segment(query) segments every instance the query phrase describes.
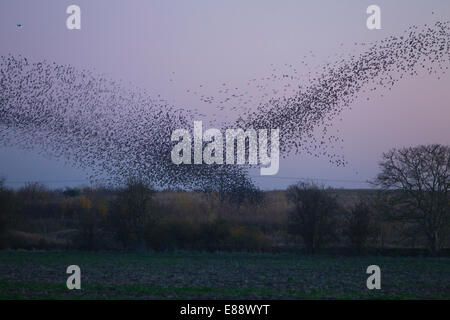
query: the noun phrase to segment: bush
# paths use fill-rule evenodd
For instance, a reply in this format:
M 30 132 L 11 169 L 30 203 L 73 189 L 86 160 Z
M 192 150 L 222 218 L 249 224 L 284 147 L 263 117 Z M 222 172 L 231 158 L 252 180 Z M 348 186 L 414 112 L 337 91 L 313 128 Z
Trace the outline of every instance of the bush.
M 226 243 L 229 250 L 234 251 L 267 251 L 269 248 L 269 243 L 267 239 L 261 231 L 256 228 L 246 227 L 237 225 L 230 228 L 230 235 Z
M 3 247 L 3 240 L 8 229 L 12 221 L 12 217 L 15 205 L 15 197 L 13 191 L 8 189 L 4 185 L 4 181 L 0 179 L 0 247 Z
M 154 207 L 152 200 L 154 193 L 151 187 L 143 182 L 131 180 L 126 187 L 118 191 L 117 198 L 113 201 L 109 220 L 111 229 L 112 229 L 118 241 L 122 243 L 125 248 L 138 247 L 145 250 L 144 226 L 151 217 L 151 212 Z
M 145 235 L 146 240 L 149 247 L 156 250 L 173 250 L 177 249 L 188 250 L 221 251 L 260 251 L 267 250 L 269 246 L 268 242 L 263 233 L 255 228 L 251 228 L 219 219 L 218 220 L 198 223 L 187 221 L 161 219 L 147 224 Z
M 351 246 L 359 253 L 364 247 L 368 239 L 372 232 L 373 229 L 370 206 L 365 203 L 360 201 L 352 208 L 348 212 L 344 232 L 348 237 L 350 241 Z
M 62 193 L 67 197 L 71 197 L 71 198 L 80 196 L 81 194 L 80 190 L 76 188 L 66 188 L 66 190 Z
M 322 187 L 322 189 L 313 184 L 307 183 L 299 183 L 288 188 L 287 193 L 288 199 L 293 203 L 294 207 L 290 212 L 289 225 L 290 232 L 296 235 L 300 235 L 304 242 L 307 253 L 313 253 L 322 247 L 328 242 L 335 237 L 336 222 L 335 215 L 339 208 L 336 199 L 328 194 Z
M 75 204 L 77 226 L 78 226 L 79 233 L 76 241 L 81 249 L 92 250 L 99 249 L 100 245 L 100 241 L 102 234 L 102 227 L 107 219 L 108 209 L 107 204 L 96 196 L 96 194 L 90 190 L 85 190 L 85 195 L 78 198 Z

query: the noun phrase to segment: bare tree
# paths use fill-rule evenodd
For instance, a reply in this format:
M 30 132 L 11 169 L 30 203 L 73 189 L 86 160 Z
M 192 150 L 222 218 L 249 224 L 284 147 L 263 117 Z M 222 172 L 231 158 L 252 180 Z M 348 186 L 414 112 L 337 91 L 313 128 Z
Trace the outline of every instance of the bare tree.
M 107 218 L 108 211 L 107 202 L 100 197 L 100 191 L 89 188 L 84 188 L 82 196 L 78 197 L 75 208 L 77 212 L 76 217 L 79 230 L 79 235 L 80 245 L 83 249 L 94 250 L 99 247 L 99 241 L 102 235 L 102 226 Z
M 405 221 L 411 221 L 420 225 L 427 239 L 430 252 L 434 254 L 438 251 L 449 226 L 450 208 L 450 146 L 434 144 L 398 149 L 393 149 L 383 155 L 380 164 L 381 172 L 373 182 L 385 190 L 390 190 L 389 195 L 386 199 L 393 205 L 393 217 Z
M 299 183 L 288 188 L 287 193 L 287 198 L 295 205 L 290 214 L 290 229 L 292 233 L 300 235 L 304 241 L 306 249 L 309 253 L 313 253 L 327 242 L 333 236 L 335 229 L 335 213 L 339 207 L 335 198 L 331 196 L 322 188 L 310 183 Z
M 130 180 L 125 187 L 118 192 L 117 198 L 113 206 L 111 214 L 111 221 L 116 234 L 119 240 L 127 247 L 137 245 L 139 249 L 145 249 L 144 230 L 144 225 L 149 217 L 152 206 L 152 198 L 154 194 L 154 190 L 147 184 L 140 180 Z
M 366 201 L 359 200 L 354 206 L 347 211 L 346 218 L 346 223 L 344 228 L 344 232 L 349 238 L 352 247 L 360 254 L 370 236 L 374 228 L 373 225 L 371 212 L 371 208 Z
M 7 231 L 9 229 L 12 218 L 12 215 L 15 209 L 15 197 L 13 191 L 8 189 L 4 185 L 4 179 L 0 178 L 0 249 L 2 246 L 2 240 L 4 235 Z

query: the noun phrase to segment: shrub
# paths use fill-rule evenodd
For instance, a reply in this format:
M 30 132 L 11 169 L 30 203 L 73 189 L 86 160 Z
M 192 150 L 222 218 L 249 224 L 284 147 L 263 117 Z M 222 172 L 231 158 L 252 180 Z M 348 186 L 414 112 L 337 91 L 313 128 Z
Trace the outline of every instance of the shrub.
M 110 226 L 119 241 L 127 248 L 136 247 L 145 248 L 144 226 L 147 223 L 151 216 L 151 212 L 154 207 L 152 200 L 154 192 L 150 186 L 141 181 L 130 180 L 125 188 L 119 190 L 116 198 L 112 205 L 110 219 Z
M 64 192 L 63 190 L 63 194 L 68 197 L 72 197 L 71 198 L 80 196 L 81 193 L 79 189 L 75 188 L 66 188 Z
M 87 191 L 84 195 L 78 198 L 75 205 L 76 207 L 76 218 L 79 234 L 77 241 L 81 249 L 92 250 L 98 249 L 100 246 L 100 242 L 102 230 L 102 227 L 107 218 L 108 208 L 106 203 L 97 197 L 93 191 Z
M 373 227 L 372 224 L 371 211 L 369 206 L 364 202 L 360 201 L 354 205 L 355 206 L 348 211 L 344 232 L 348 237 L 350 241 L 351 246 L 359 252 L 360 252 L 365 245 L 368 239 L 372 232 Z
M 8 189 L 4 185 L 4 181 L 0 179 L 0 247 L 4 246 L 3 245 L 3 240 L 12 220 L 12 217 L 15 205 L 15 199 L 13 191 Z
M 161 219 L 147 224 L 145 235 L 146 240 L 149 247 L 156 250 L 170 250 L 181 249 L 185 250 L 222 251 L 263 251 L 269 248 L 268 242 L 264 235 L 257 229 L 248 227 L 220 219 L 213 221 L 206 221 L 198 223 L 185 220 L 175 220 Z
M 320 188 L 313 184 L 307 183 L 299 183 L 288 188 L 287 192 L 287 196 L 294 206 L 290 213 L 289 224 L 289 228 L 291 233 L 300 235 L 304 242 L 307 253 L 313 253 L 322 247 L 335 236 L 336 221 L 335 216 L 339 208 L 335 198 L 331 196 L 322 188 Z

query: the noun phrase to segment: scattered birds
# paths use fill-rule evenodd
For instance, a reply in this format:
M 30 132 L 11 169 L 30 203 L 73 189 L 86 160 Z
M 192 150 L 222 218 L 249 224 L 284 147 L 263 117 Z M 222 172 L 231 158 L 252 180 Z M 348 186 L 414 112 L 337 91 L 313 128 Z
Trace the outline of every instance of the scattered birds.
M 192 128 L 193 121 L 204 115 L 195 110 L 185 110 L 169 104 L 159 96 L 152 98 L 142 89 L 128 87 L 85 70 L 79 70 L 69 65 L 62 65 L 46 61 L 32 62 L 21 56 L 0 56 L 0 141 L 5 145 L 14 145 L 66 160 L 72 165 L 93 170 L 90 180 L 95 181 L 107 180 L 117 185 L 131 178 L 138 178 L 161 187 L 201 190 L 216 190 L 240 192 L 256 189 L 248 174 L 248 167 L 232 165 L 174 165 L 171 160 L 171 150 L 175 143 L 170 141 L 171 133 L 177 128 Z M 221 83 L 218 95 L 201 95 L 200 100 L 217 108 L 216 117 L 223 119 L 224 104 L 238 101 L 234 108 L 240 115 L 235 121 L 223 121 L 221 129 L 231 128 L 280 129 L 280 150 L 283 156 L 293 153 L 304 153 L 317 157 L 327 157 L 329 161 L 339 166 L 346 165 L 345 158 L 334 151 L 334 145 L 343 139 L 331 132 L 333 123 L 341 118 L 342 111 L 350 107 L 358 96 L 365 92 L 372 92 L 380 88 L 390 89 L 403 78 L 417 75 L 420 68 L 431 74 L 448 71 L 450 35 L 449 22 L 437 22 L 432 26 L 418 27 L 413 25 L 400 36 L 392 36 L 372 44 L 365 43 L 363 52 L 351 55 L 302 74 L 291 64 L 284 66 L 292 71 L 287 73 L 272 66 L 271 74 L 261 79 L 252 78 L 241 88 Z M 254 86 L 263 92 L 263 98 L 256 102 L 248 86 Z M 278 88 L 267 89 L 267 82 L 278 84 Z M 306 55 L 300 62 L 309 69 Z M 298 83 L 305 77 L 309 80 L 305 86 Z M 189 89 L 185 91 L 197 94 L 197 90 Z

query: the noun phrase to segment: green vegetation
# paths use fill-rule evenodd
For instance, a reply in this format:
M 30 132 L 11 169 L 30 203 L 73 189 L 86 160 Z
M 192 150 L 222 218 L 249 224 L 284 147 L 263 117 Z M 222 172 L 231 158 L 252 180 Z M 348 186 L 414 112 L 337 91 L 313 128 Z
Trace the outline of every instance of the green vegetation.
M 264 253 L 211 253 L 187 251 L 139 253 L 100 252 L 94 253 L 86 252 L 0 251 L 0 299 L 7 299 L 150 299 L 209 299 L 213 298 L 284 299 L 413 299 L 417 298 L 436 299 L 450 299 L 450 258 L 398 257 L 367 256 L 363 257 L 338 257 L 319 255 L 303 255 L 283 253 L 276 254 Z M 366 285 L 366 267 L 372 264 L 378 264 L 382 271 L 382 290 L 367 290 Z M 67 278 L 66 267 L 75 263 L 81 267 L 81 290 L 67 290 L 65 283 Z
M 409 189 L 399 186 L 393 191 L 390 185 L 398 183 L 387 170 L 377 178 L 384 192 L 372 190 L 343 190 L 323 189 L 311 184 L 297 184 L 284 191 L 258 192 L 258 197 L 239 197 L 239 201 L 221 192 L 154 191 L 146 184 L 131 181 L 126 187 L 113 189 L 97 188 L 50 190 L 39 184 L 29 184 L 18 190 L 6 189 L 0 179 L 0 250 L 0 291 L 0 299 L 277 299 L 450 299 L 450 232 L 448 183 L 437 190 Z M 81 269 L 81 290 L 67 290 L 66 284 L 68 265 L 78 265 Z M 381 290 L 367 290 L 367 267 L 375 264 L 381 268 Z M 389 257 L 378 253 L 413 255 L 417 257 Z M 421 256 L 427 249 L 432 254 L 427 257 Z M 389 161 L 395 158 L 393 152 L 387 155 Z M 405 150 L 402 154 L 410 155 L 412 150 Z M 428 198 L 428 205 L 421 205 Z

